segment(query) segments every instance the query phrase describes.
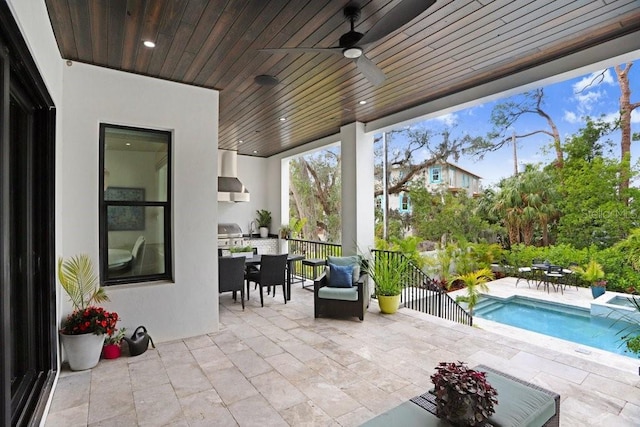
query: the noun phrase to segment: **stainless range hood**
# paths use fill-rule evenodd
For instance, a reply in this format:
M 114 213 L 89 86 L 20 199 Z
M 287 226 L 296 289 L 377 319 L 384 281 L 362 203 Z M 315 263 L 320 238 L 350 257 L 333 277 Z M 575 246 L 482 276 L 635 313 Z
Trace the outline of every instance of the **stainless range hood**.
M 218 201 L 227 202 L 247 202 L 251 199 L 249 193 L 245 186 L 241 183 L 237 177 L 237 152 L 228 150 L 218 150 Z

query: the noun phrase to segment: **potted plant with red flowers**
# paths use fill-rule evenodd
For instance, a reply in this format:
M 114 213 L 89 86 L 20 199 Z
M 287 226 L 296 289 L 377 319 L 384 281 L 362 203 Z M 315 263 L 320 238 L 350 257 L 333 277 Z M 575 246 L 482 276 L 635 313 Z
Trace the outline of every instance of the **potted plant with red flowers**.
M 471 426 L 483 425 L 494 412 L 494 407 L 497 403 L 497 391 L 486 381 L 486 373 L 468 368 L 464 362 L 441 362 L 436 368 L 436 373 L 431 376 L 434 387 L 434 393 L 436 398 L 437 416 L 446 419 L 457 425 Z
M 120 357 L 121 353 L 121 343 L 125 335 L 126 328 L 122 328 L 114 330 L 106 337 L 102 352 L 102 357 L 106 359 L 114 359 Z
M 92 368 L 98 363 L 106 334 L 112 333 L 118 318 L 117 313 L 111 313 L 92 304 L 109 301 L 105 292 L 100 286 L 90 257 L 84 253 L 65 260 L 61 257 L 58 262 L 58 278 L 63 288 L 69 296 L 73 307 L 73 312 L 66 317 L 61 326 L 60 335 L 71 370 L 84 370 Z

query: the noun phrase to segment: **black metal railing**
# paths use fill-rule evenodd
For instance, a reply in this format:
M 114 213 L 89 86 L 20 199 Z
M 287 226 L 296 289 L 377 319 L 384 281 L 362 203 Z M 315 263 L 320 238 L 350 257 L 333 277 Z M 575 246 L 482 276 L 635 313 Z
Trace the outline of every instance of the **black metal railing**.
M 413 261 L 409 260 L 409 267 L 403 282 L 404 291 L 401 295 L 401 302 L 405 307 L 435 316 L 467 325 L 471 326 L 473 322 L 472 316 L 450 297 L 447 292 L 417 266 Z M 375 248 L 372 252 L 374 262 L 386 262 L 396 257 L 405 257 L 402 253 L 389 251 L 375 250 Z
M 329 256 L 341 256 L 342 252 L 342 246 L 338 243 L 330 243 L 326 242 L 297 239 L 288 239 L 289 249 L 290 254 L 303 254 L 307 260 L 314 259 L 325 259 Z M 317 270 L 311 266 L 303 265 L 302 261 L 295 261 L 293 270 L 296 276 L 303 278 L 306 280 L 314 280 Z

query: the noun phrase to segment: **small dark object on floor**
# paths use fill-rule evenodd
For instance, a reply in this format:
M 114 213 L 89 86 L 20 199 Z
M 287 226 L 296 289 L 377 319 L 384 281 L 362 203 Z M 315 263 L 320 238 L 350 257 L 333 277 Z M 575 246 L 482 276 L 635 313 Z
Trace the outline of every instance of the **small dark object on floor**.
M 127 342 L 129 349 L 129 356 L 135 356 L 140 355 L 146 351 L 150 341 L 153 348 L 155 348 L 153 341 L 149 335 L 146 328 L 143 326 L 139 326 L 134 332 L 131 338 L 124 337 L 123 339 Z

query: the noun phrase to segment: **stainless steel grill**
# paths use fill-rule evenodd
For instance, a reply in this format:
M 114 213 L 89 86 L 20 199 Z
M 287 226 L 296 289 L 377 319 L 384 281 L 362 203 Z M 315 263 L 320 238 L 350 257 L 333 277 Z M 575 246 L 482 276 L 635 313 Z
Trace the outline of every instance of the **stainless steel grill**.
M 244 238 L 242 232 L 241 228 L 238 224 L 234 223 L 218 223 L 218 247 L 223 249 L 227 249 L 231 247 L 238 246 L 244 246 L 248 245 L 248 239 Z

